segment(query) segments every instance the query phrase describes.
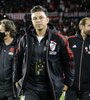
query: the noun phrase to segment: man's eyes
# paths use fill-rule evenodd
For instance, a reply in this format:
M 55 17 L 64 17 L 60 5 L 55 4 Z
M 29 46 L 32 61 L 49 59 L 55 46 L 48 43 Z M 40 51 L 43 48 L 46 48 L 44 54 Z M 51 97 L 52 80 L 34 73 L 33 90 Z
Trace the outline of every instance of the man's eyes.
M 41 16 L 38 18 L 34 17 L 33 20 L 38 20 L 39 19 L 40 20 L 45 18 Z

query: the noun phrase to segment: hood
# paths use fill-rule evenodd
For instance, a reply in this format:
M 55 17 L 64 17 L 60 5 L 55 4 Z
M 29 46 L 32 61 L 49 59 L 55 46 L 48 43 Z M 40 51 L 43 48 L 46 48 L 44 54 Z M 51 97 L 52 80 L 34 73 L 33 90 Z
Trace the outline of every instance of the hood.
M 75 36 L 79 38 L 79 39 L 83 39 L 80 33 L 76 33 Z M 89 39 L 90 37 L 90 35 L 88 35 L 86 39 Z
M 83 39 L 80 33 L 76 33 L 75 36 L 80 39 Z

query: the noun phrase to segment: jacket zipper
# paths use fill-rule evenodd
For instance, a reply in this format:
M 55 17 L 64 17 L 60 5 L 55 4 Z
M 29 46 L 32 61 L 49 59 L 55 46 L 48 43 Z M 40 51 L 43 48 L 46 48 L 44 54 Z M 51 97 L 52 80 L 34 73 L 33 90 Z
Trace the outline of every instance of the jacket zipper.
M 3 83 L 4 81 L 4 76 L 5 78 L 4 69 L 4 63 L 5 59 L 4 61 L 6 50 L 4 48 L 3 60 Z
M 80 78 L 81 80 L 81 75 L 82 63 L 83 53 L 85 40 L 83 40 L 81 52 L 80 64 L 79 73 L 79 92 L 80 90 L 80 85 L 81 87 L 80 83 L 81 85 Z

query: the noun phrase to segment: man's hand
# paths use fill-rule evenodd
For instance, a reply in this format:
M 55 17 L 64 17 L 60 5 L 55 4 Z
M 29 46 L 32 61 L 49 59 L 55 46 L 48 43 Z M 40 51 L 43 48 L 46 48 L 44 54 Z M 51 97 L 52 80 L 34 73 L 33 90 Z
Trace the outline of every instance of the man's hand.
M 17 82 L 15 83 L 16 87 L 19 87 L 19 83 Z
M 67 85 L 64 85 L 63 91 L 67 91 L 68 87 Z

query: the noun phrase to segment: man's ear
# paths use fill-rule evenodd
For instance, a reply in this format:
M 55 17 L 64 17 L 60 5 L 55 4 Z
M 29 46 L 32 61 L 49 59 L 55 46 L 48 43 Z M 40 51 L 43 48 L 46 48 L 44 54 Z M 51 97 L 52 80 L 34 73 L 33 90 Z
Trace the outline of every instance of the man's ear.
M 81 31 L 83 34 L 84 32 L 85 27 L 83 25 L 82 24 Z
M 79 29 L 82 30 L 83 29 L 83 25 L 79 25 Z
M 49 18 L 47 18 L 47 25 L 49 22 Z

